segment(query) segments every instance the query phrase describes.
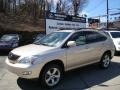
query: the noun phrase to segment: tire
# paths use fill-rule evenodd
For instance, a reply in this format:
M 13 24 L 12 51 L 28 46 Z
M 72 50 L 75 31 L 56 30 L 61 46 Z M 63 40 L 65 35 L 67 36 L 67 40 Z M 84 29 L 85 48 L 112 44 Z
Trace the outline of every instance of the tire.
M 59 83 L 61 80 L 63 76 L 63 71 L 61 67 L 60 69 L 60 66 L 53 64 L 47 64 L 49 65 L 45 66 L 40 75 L 39 80 L 39 81 L 41 85 L 41 87 L 46 88 L 52 88 L 59 84 Z
M 105 53 L 102 57 L 100 63 L 100 67 L 104 69 L 108 68 L 109 67 L 111 62 L 111 58 L 109 53 Z

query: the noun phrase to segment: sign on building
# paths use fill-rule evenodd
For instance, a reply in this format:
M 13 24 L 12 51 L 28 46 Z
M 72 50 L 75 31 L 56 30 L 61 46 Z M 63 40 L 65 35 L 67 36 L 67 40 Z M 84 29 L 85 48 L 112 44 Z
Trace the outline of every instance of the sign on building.
M 73 29 L 86 28 L 86 18 L 81 17 L 77 17 L 68 15 L 64 15 L 55 13 L 46 13 L 46 33 L 48 34 L 54 31 L 56 31 L 62 29 L 68 29 L 66 30 L 70 29 Z

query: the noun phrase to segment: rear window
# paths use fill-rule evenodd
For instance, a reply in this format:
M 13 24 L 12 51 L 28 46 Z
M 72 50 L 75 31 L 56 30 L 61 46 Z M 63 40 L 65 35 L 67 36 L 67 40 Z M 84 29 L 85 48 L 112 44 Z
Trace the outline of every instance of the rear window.
M 111 36 L 114 38 L 120 38 L 120 32 L 110 32 Z

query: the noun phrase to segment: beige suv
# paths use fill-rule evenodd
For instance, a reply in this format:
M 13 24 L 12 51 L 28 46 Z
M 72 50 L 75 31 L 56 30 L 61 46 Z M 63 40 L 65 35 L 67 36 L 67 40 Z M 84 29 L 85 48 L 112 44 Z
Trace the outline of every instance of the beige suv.
M 62 77 L 64 72 L 69 70 L 73 69 L 87 65 L 95 63 L 99 63 L 100 67 L 104 68 L 108 68 L 110 64 L 110 62 L 114 54 L 115 49 L 112 40 L 108 37 L 110 36 L 105 35 L 104 33 L 93 30 L 86 30 L 83 29 L 79 30 L 67 30 L 57 31 L 50 34 L 37 41 L 32 44 L 20 47 L 15 49 L 10 52 L 7 59 L 6 58 L 6 63 L 9 71 L 10 71 L 16 74 L 20 77 L 28 79 L 33 79 L 38 78 L 41 84 L 41 86 L 48 87 L 50 88 L 56 86 L 60 81 Z

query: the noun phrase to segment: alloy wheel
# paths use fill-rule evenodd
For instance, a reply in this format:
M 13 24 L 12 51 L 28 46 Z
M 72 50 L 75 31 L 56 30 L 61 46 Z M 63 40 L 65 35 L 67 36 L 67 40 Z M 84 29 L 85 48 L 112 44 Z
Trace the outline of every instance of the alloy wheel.
M 106 69 L 108 67 L 110 63 L 110 59 L 109 55 L 106 54 L 103 58 L 103 65 Z
M 45 77 L 45 81 L 48 86 L 54 86 L 59 82 L 60 78 L 60 72 L 58 68 L 50 68 L 46 73 Z

